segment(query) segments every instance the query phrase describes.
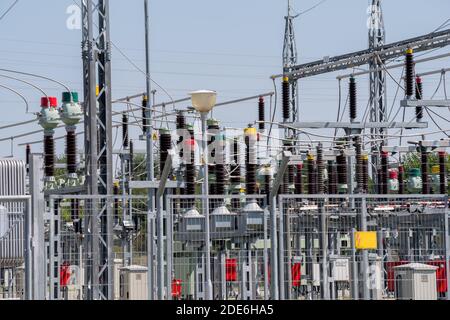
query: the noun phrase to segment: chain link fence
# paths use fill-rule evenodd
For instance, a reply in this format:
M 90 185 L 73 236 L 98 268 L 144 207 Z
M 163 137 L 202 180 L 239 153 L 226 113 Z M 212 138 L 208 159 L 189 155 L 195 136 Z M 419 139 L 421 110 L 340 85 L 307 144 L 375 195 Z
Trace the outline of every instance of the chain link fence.
M 376 196 L 372 195 L 280 195 L 279 200 L 279 231 L 281 235 L 279 246 L 280 284 L 280 298 L 298 300 L 331 299 L 335 300 L 362 299 L 384 300 L 389 299 L 426 300 L 449 299 L 448 285 L 449 238 L 448 225 L 448 201 L 446 197 L 429 195 L 409 195 L 405 196 L 389 195 Z
M 250 300 L 267 299 L 269 295 L 270 244 L 268 238 L 268 213 L 263 196 L 177 196 L 173 195 L 168 197 L 170 223 L 171 227 L 168 239 L 167 255 L 169 259 L 167 267 L 168 277 L 172 283 L 165 298 L 174 299 L 189 299 L 202 300 L 208 298 L 226 300 Z
M 50 213 L 49 259 L 50 299 L 81 300 L 100 299 L 105 298 L 117 300 L 126 299 L 147 299 L 147 285 L 146 281 L 147 267 L 147 202 L 146 197 L 134 196 L 78 196 L 74 195 L 62 196 L 50 196 Z M 109 228 L 100 227 L 106 219 L 110 224 Z M 133 293 L 129 290 L 132 281 Z M 110 210 L 105 209 L 108 205 Z

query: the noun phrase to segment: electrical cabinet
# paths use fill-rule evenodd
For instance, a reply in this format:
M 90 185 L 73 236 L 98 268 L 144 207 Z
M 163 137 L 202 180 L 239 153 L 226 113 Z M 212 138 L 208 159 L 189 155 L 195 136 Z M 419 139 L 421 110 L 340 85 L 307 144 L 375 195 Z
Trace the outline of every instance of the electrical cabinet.
M 425 264 L 415 263 L 411 263 L 394 267 L 394 272 L 395 294 L 397 299 L 402 300 L 437 300 L 436 273 L 437 267 Z
M 147 268 L 142 266 L 134 265 L 120 268 L 120 300 L 147 300 L 148 295 L 147 282 Z

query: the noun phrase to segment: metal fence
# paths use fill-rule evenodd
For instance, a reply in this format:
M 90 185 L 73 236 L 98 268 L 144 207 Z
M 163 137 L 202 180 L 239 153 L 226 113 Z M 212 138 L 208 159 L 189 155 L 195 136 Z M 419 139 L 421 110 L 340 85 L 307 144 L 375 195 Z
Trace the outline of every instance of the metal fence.
M 146 197 L 138 196 L 102 196 L 52 195 L 49 202 L 50 206 L 49 263 L 49 285 L 50 299 L 81 300 L 100 299 L 106 297 L 117 300 L 147 298 L 147 290 L 146 276 L 147 270 L 147 208 Z M 112 223 L 112 228 L 106 229 L 101 227 L 101 219 L 110 219 Z M 133 281 L 134 293 L 138 292 L 140 296 L 130 296 L 129 285 Z M 141 280 L 132 279 L 137 273 L 141 273 Z M 112 210 L 107 213 L 105 205 L 110 206 Z
M 419 299 L 448 299 L 449 261 L 448 197 L 428 195 L 323 195 L 279 195 L 279 261 L 280 277 L 279 286 L 281 299 L 305 300 L 324 299 Z
M 5 299 L 24 299 L 26 286 L 25 277 L 26 232 L 27 232 L 26 226 L 29 207 L 30 209 L 29 197 L 23 196 L 0 196 L 0 300 Z
M 270 244 L 268 240 L 268 213 L 264 200 L 264 196 L 180 196 L 172 195 L 168 197 L 169 221 L 167 249 L 165 256 L 169 257 L 166 267 L 166 280 L 170 279 L 171 283 L 168 287 L 164 299 L 190 299 L 201 300 L 209 298 L 227 300 L 246 300 L 269 299 L 269 292 Z

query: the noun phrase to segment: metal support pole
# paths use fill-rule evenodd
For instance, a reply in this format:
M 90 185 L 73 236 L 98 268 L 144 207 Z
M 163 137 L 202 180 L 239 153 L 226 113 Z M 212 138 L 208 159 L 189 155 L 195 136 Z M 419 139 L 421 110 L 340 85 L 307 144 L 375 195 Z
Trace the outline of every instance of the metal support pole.
M 210 237 L 210 225 L 208 193 L 209 192 L 208 177 L 209 173 L 208 172 L 207 141 L 206 130 L 206 121 L 207 113 L 201 113 L 202 140 L 202 151 L 204 179 L 203 186 L 203 212 L 205 215 L 205 255 L 206 253 L 205 262 L 205 286 L 206 300 L 212 300 L 212 287 L 211 276 L 210 253 L 211 248 Z
M 30 180 L 31 202 L 27 203 L 26 213 L 27 220 L 26 222 L 27 232 L 25 236 L 27 248 L 26 251 L 26 257 L 28 261 L 25 271 L 26 284 L 29 286 L 26 290 L 26 298 L 36 300 L 44 300 L 46 288 L 45 263 L 45 256 L 43 253 L 45 249 L 44 230 L 44 218 L 43 214 L 44 210 L 43 181 L 43 158 L 41 154 L 30 154 Z
M 271 246 L 271 256 L 270 260 L 271 264 L 271 300 L 279 300 L 278 271 L 278 265 L 277 254 L 278 250 L 277 245 L 277 228 L 276 205 L 276 200 L 277 202 L 276 196 L 272 196 L 271 199 L 270 210 L 271 228 L 270 232 Z
M 449 216 L 448 207 L 449 206 L 445 205 L 444 216 L 445 239 L 445 244 L 446 248 L 445 253 L 446 276 L 447 284 L 449 284 L 450 284 L 450 244 L 449 223 Z M 447 286 L 447 294 L 446 299 L 450 301 L 450 286 L 448 285 Z M 447 204 L 448 202 L 448 197 L 444 197 L 445 201 L 444 203 Z
M 268 253 L 267 242 L 268 240 L 267 235 L 268 218 L 267 211 L 265 208 L 264 213 L 264 227 L 263 225 L 264 231 L 264 242 L 263 257 L 264 269 L 263 267 L 264 273 L 264 300 L 268 300 L 269 298 L 269 292 L 268 271 Z
M 279 228 L 278 233 L 278 244 L 279 248 L 278 253 L 278 257 L 279 283 L 278 281 L 279 287 L 279 299 L 284 301 L 285 297 L 285 279 L 284 246 L 283 235 L 284 237 L 284 228 L 283 205 L 283 198 L 279 198 L 279 207 L 278 224 Z
M 145 28 L 145 40 L 146 62 L 146 89 L 147 103 L 145 111 L 148 126 L 146 132 L 146 149 L 147 159 L 146 163 L 147 179 L 149 182 L 154 180 L 154 164 L 152 143 L 153 129 L 153 125 L 152 121 L 153 117 L 151 108 L 150 97 L 151 90 L 150 65 L 150 60 L 149 53 L 150 55 L 149 38 L 149 17 L 148 0 L 144 0 Z M 154 300 L 154 269 L 153 256 L 154 238 L 153 233 L 149 232 L 154 228 L 148 228 L 148 239 L 147 243 L 148 249 L 148 256 L 147 260 L 148 268 L 148 296 L 150 300 Z M 147 217 L 148 221 L 148 225 L 151 225 L 151 217 L 154 211 L 154 190 L 150 187 L 148 190 L 148 213 Z
M 368 251 L 363 249 L 362 254 L 362 285 L 363 299 L 365 300 L 369 300 L 370 298 L 370 293 L 368 284 L 369 266 Z M 367 231 L 367 215 L 366 198 L 362 198 L 360 204 L 361 202 L 361 214 L 360 219 L 361 231 Z
M 353 284 L 352 288 L 353 294 L 353 299 L 358 300 L 359 298 L 359 291 L 358 286 L 359 288 L 358 281 L 358 268 L 356 256 L 355 239 L 355 234 L 356 230 L 353 228 L 351 232 L 351 236 L 352 254 L 352 272 Z
M 320 237 L 321 237 L 320 241 L 322 257 L 322 268 L 321 272 L 323 280 L 321 291 L 322 299 L 327 300 L 330 298 L 329 292 L 328 271 L 328 249 L 327 218 L 327 214 L 324 208 L 324 200 L 319 198 L 318 208 L 318 212 L 320 220 Z

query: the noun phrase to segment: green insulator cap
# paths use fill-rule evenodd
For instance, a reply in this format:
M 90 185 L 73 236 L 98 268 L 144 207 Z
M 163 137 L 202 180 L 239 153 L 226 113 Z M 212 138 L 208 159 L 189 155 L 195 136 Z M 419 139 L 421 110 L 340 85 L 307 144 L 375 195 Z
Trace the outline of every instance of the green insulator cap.
M 170 130 L 166 128 L 163 128 L 159 129 L 159 134 L 162 135 L 166 134 L 170 134 Z
M 189 130 L 194 130 L 194 126 L 191 124 L 186 124 L 186 129 Z
M 409 171 L 409 175 L 412 177 L 420 177 L 421 173 L 421 170 L 418 168 L 411 168 Z
M 72 94 L 72 98 L 73 102 L 78 103 L 79 101 L 79 99 L 78 92 L 71 92 L 73 93 L 67 92 L 63 92 L 62 95 L 62 99 L 63 103 L 67 103 L 71 101 L 71 96 Z
M 219 125 L 219 121 L 213 118 L 209 118 L 211 119 L 207 119 L 207 126 L 217 126 Z

